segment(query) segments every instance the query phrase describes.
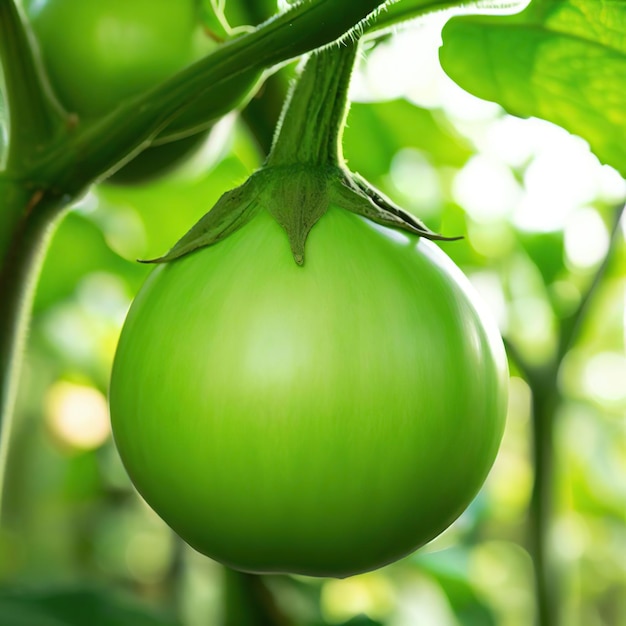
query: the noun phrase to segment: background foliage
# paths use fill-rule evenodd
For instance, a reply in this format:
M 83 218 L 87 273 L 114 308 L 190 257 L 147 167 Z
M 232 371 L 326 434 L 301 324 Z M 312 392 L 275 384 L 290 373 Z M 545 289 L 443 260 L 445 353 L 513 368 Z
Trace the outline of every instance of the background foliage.
M 75 624 L 119 624 L 219 624 L 224 604 L 238 589 L 220 567 L 184 546 L 137 496 L 124 472 L 110 437 L 106 397 L 111 361 L 126 309 L 149 269 L 134 260 L 159 256 L 227 190 L 240 183 L 261 164 L 293 65 L 275 75 L 241 115 L 229 115 L 215 128 L 199 156 L 161 181 L 130 189 L 101 183 L 84 197 L 58 228 L 44 266 L 37 293 L 8 466 L 5 510 L 6 524 L 0 536 L 0 615 L 11 615 L 11 626 Z M 444 18 L 436 16 L 367 48 L 355 78 L 344 149 L 349 165 L 438 232 L 466 235 L 462 241 L 441 244 L 484 296 L 508 341 L 528 364 L 539 366 L 550 361 L 560 330 L 577 305 L 606 254 L 614 211 L 626 198 L 626 185 L 616 169 L 601 164 L 582 140 L 543 120 L 514 118 L 499 106 L 463 93 L 443 72 L 436 57 Z M 522 373 L 512 359 L 511 397 L 505 439 L 488 481 L 469 509 L 448 531 L 421 551 L 385 569 L 344 580 L 316 580 L 299 577 L 268 577 L 265 589 L 292 623 L 304 626 L 325 624 L 475 626 L 525 626 L 533 621 L 534 607 L 531 560 L 528 552 L 527 519 L 533 472 L 530 444 L 531 395 Z M 562 577 L 563 623 L 574 626 L 615 626 L 625 620 L 626 534 L 624 530 L 626 447 L 623 416 L 626 405 L 624 326 L 625 255 L 623 240 L 594 298 L 580 336 L 563 360 L 558 379 L 559 402 L 556 408 L 554 518 L 549 544 Z M 505 52 L 506 33 L 480 34 L 485 22 L 459 19 L 443 31 L 451 40 L 441 59 L 452 76 L 492 60 L 491 74 L 467 73 L 467 88 L 489 99 L 497 65 L 525 59 Z M 555 18 L 551 23 L 560 34 L 548 43 L 537 42 L 537 30 L 519 26 L 520 18 L 506 18 L 529 34 L 528 45 L 562 46 L 563 28 Z M 487 41 L 489 45 L 458 57 L 454 37 Z M 541 113 L 510 98 L 508 110 L 527 116 Z M 623 65 L 617 56 L 609 69 L 623 86 Z M 231 2 L 231 22 L 245 21 L 240 4 Z M 622 140 L 601 150 L 624 150 Z M 240 623 L 262 623 L 243 615 Z M 565 84 L 562 98 L 573 97 Z

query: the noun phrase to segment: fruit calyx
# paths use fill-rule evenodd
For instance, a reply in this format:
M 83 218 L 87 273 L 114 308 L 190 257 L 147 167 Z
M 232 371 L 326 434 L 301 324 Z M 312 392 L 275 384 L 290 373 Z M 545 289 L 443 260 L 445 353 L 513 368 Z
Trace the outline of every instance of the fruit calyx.
M 203 247 L 217 243 L 246 224 L 261 210 L 267 210 L 287 233 L 295 262 L 301 266 L 304 262 L 304 250 L 307 237 L 311 229 L 331 206 L 342 208 L 383 225 L 404 230 L 432 240 L 454 240 L 460 237 L 446 237 L 432 231 L 419 220 L 396 205 L 383 194 L 360 176 L 340 167 L 332 166 L 311 166 L 295 164 L 291 166 L 264 167 L 256 172 L 242 185 L 223 194 L 214 207 L 206 214 L 163 256 L 142 262 L 149 263 L 163 263 L 175 260 Z
M 349 171 L 342 154 L 341 141 L 349 103 L 348 87 L 358 48 L 358 40 L 324 49 L 310 56 L 287 100 L 271 151 L 263 167 L 253 174 L 243 185 L 223 194 L 214 207 L 205 215 L 163 256 L 146 262 L 159 263 L 172 261 L 203 247 L 215 244 L 243 226 L 261 210 L 267 210 L 287 233 L 295 263 L 303 265 L 306 240 L 311 229 L 331 206 L 342 208 L 383 225 L 404 230 L 432 240 L 454 240 L 460 237 L 446 237 L 432 231 L 418 219 L 399 207 L 358 174 Z

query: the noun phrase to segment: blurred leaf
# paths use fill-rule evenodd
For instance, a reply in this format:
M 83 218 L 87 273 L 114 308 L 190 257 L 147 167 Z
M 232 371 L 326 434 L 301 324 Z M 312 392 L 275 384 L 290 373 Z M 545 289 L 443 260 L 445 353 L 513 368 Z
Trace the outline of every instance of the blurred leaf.
M 35 314 L 68 297 L 74 292 L 80 280 L 90 273 L 96 271 L 108 271 L 125 278 L 132 289 L 136 289 L 147 273 L 146 268 L 124 259 L 110 249 L 102 233 L 92 221 L 82 214 L 71 212 L 65 217 L 54 235 L 44 263 L 35 298 L 34 309 Z
M 263 22 L 272 16 L 278 13 L 278 4 L 277 0 L 226 0 L 225 13 L 229 23 L 234 27 L 245 25 L 257 25 Z
M 175 242 L 217 202 L 221 194 L 244 181 L 250 171 L 239 159 L 231 155 L 224 159 L 214 168 L 204 172 L 195 178 L 188 176 L 166 178 L 153 184 L 128 188 L 122 188 L 102 185 L 98 190 L 98 195 L 102 205 L 102 211 L 93 218 L 102 223 L 105 232 L 107 227 L 107 217 L 115 207 L 131 207 L 141 218 L 145 232 L 145 244 L 135 257 L 150 258 L 159 256 L 171 248 Z
M 626 4 L 623 0 L 535 0 L 521 14 L 506 16 L 459 16 L 449 21 L 443 29 L 443 45 L 440 51 L 441 64 L 448 75 L 462 87 L 476 96 L 499 103 L 510 113 L 523 117 L 535 116 L 553 122 L 586 139 L 599 159 L 626 174 Z
M 67 467 L 64 479 L 63 489 L 68 502 L 78 502 L 97 498 L 102 493 L 102 478 L 97 456 L 93 451 L 90 451 L 70 457 L 67 462 Z
M 11 626 L 176 626 L 175 621 L 156 614 L 128 600 L 94 589 L 69 589 L 52 591 L 0 590 L 0 623 Z
M 471 150 L 468 144 L 443 118 L 439 119 L 435 113 L 412 104 L 404 99 L 377 103 L 354 103 L 351 107 L 343 140 L 344 152 L 351 169 L 358 172 L 367 178 L 375 179 L 389 172 L 392 160 L 396 153 L 403 148 L 413 148 L 424 151 L 434 164 L 461 167 L 470 155 Z
M 461 626 L 497 626 L 496 616 L 485 600 L 479 597 L 469 581 L 468 560 L 468 551 L 466 547 L 460 546 L 435 553 L 420 555 L 417 560 L 422 570 L 428 573 L 442 588 Z
M 497 622 L 496 617 L 486 601 L 480 599 L 467 580 L 443 574 L 438 574 L 435 577 L 443 589 L 458 620 L 462 626 L 497 626 Z
M 545 285 L 549 285 L 555 281 L 564 270 L 564 237 L 562 231 L 552 231 L 554 232 L 528 233 L 519 232 L 518 239 L 522 247 L 539 270 L 543 278 Z

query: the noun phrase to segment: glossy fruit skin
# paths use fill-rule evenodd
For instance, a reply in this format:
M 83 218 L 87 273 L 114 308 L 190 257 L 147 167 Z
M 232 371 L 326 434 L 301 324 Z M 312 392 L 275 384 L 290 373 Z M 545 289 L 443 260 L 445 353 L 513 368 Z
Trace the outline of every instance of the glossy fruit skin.
M 113 369 L 110 398 L 113 432 L 120 455 L 137 489 L 162 518 L 195 549 L 234 568 L 250 572 L 282 572 L 341 577 L 371 570 L 403 557 L 439 534 L 462 512 L 479 490 L 494 460 L 502 434 L 507 400 L 508 369 L 500 336 L 459 269 L 433 243 L 381 227 L 341 209 L 331 208 L 308 235 L 305 266 L 295 265 L 284 231 L 265 211 L 221 242 L 156 269 L 138 294 L 123 329 Z

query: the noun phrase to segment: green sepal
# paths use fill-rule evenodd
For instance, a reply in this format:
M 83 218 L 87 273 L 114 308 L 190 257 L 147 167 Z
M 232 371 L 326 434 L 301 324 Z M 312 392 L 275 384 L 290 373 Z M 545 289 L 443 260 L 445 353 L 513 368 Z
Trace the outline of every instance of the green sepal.
M 199 249 L 219 242 L 249 222 L 261 210 L 267 210 L 287 234 L 294 260 L 299 266 L 304 264 L 306 240 L 312 228 L 331 206 L 344 209 L 385 226 L 401 229 L 431 240 L 453 241 L 463 237 L 446 237 L 431 230 L 417 218 L 399 207 L 357 174 L 336 166 L 322 166 L 295 165 L 289 166 L 266 167 L 256 172 L 242 185 L 222 195 L 214 207 L 197 222 L 165 255 L 154 259 L 141 261 L 145 263 L 163 263 L 173 261 Z
M 256 201 L 259 191 L 254 174 L 242 185 L 223 194 L 213 208 L 200 219 L 167 253 L 160 257 L 148 260 L 139 260 L 143 263 L 166 263 L 177 259 L 203 247 L 217 243 L 249 222 L 257 213 L 259 206 Z
M 298 265 L 303 265 L 305 244 L 310 231 L 317 221 L 322 217 L 329 207 L 328 182 L 335 177 L 325 168 L 314 168 L 302 165 L 296 165 L 291 167 L 276 167 L 267 169 L 268 179 L 260 201 L 262 205 L 275 219 L 287 234 L 294 259 Z
M 431 230 L 420 220 L 395 204 L 381 192 L 374 187 L 357 173 L 347 172 L 340 182 L 332 187 L 331 203 L 385 226 L 402 229 L 430 240 L 441 241 L 454 241 L 464 238 L 461 236 L 447 237 Z

